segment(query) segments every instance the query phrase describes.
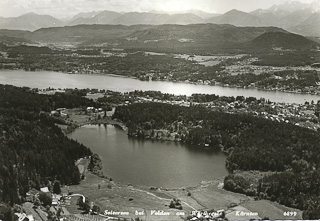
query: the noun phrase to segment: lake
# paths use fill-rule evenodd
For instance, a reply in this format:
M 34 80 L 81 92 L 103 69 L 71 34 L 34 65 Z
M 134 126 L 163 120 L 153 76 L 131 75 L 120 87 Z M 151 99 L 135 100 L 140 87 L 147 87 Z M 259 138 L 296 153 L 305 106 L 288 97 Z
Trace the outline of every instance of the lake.
M 0 70 L 0 84 L 9 84 L 17 86 L 25 86 L 35 88 L 80 88 L 78 89 L 87 88 L 106 89 L 115 91 L 126 92 L 137 90 L 141 90 L 145 91 L 150 90 L 154 90 L 177 95 L 185 95 L 189 96 L 194 93 L 209 94 L 214 94 L 222 96 L 237 96 L 252 97 L 269 99 L 270 101 L 292 103 L 303 103 L 307 101 L 311 102 L 313 100 L 315 101 L 320 100 L 320 95 L 300 94 L 290 93 L 260 90 L 256 89 L 252 89 L 234 88 L 218 86 L 200 85 L 185 83 L 158 81 L 142 81 L 135 79 L 117 76 L 94 74 L 89 75 L 85 74 L 67 74 L 56 72 L 43 71 L 33 72 L 29 72 L 18 70 L 9 71 L 7 70 Z
M 102 159 L 104 174 L 112 178 L 116 182 L 127 184 L 172 188 L 184 187 L 197 185 L 203 180 L 214 180 L 222 177 L 228 174 L 225 165 L 226 155 L 219 151 L 209 151 L 202 147 L 167 141 L 140 140 L 135 138 L 130 138 L 123 130 L 116 126 L 110 125 L 86 125 L 69 134 L 68 137 L 74 139 L 90 148 L 93 152 L 99 154 Z

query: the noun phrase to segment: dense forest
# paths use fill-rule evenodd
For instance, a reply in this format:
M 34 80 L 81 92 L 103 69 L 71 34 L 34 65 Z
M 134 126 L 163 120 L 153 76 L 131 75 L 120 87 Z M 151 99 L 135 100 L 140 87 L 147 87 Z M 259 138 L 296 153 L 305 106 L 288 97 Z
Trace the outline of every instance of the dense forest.
M 289 52 L 281 51 L 275 51 L 271 52 L 263 52 L 257 53 L 259 52 L 254 52 L 252 53 L 253 55 L 258 57 L 259 61 L 252 63 L 255 65 L 260 65 L 284 67 L 289 66 L 301 66 L 310 65 L 314 63 L 318 63 L 320 58 L 318 53 L 315 51 L 287 51 Z
M 308 70 L 304 71 L 285 70 L 283 71 L 278 71 L 271 73 L 264 73 L 257 75 L 253 73 L 249 73 L 238 75 L 233 76 L 229 75 L 222 76 L 219 80 L 221 83 L 240 86 L 244 85 L 249 86 L 250 84 L 254 84 L 259 88 L 283 88 L 287 90 L 293 90 L 302 89 L 306 87 L 317 87 L 316 83 L 320 80 L 317 71 L 312 71 Z
M 288 206 L 304 210 L 304 219 L 320 218 L 318 203 L 320 176 L 319 168 L 320 148 L 320 133 L 282 122 L 277 122 L 245 114 L 231 114 L 213 111 L 197 106 L 185 107 L 160 103 L 143 103 L 117 107 L 113 117 L 122 120 L 128 127 L 129 135 L 143 138 L 164 139 L 172 139 L 197 145 L 201 148 L 217 148 L 229 153 L 226 164 L 227 168 L 231 170 L 248 170 L 271 171 L 276 172 L 261 179 L 257 188 L 253 189 L 246 178 L 231 175 L 225 178 L 226 189 L 265 199 L 273 200 Z
M 72 94 L 40 95 L 27 88 L 19 88 L 7 85 L 0 85 L 0 188 L 0 219 L 5 220 L 11 220 L 11 211 L 9 206 L 23 202 L 27 192 L 32 188 L 38 189 L 41 187 L 50 185 L 54 180 L 59 180 L 61 184 L 75 184 L 80 182 L 80 175 L 75 163 L 78 158 L 92 155 L 92 152 L 86 147 L 72 140 L 68 139 L 54 123 L 54 120 L 46 112 L 54 109 L 58 107 L 72 107 L 84 105 L 92 102 L 82 97 Z

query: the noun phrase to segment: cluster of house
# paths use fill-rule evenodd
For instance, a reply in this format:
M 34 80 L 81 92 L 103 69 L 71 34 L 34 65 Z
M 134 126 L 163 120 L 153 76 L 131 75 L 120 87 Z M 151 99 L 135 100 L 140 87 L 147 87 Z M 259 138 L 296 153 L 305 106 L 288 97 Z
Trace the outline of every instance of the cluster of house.
M 60 201 L 63 196 L 59 194 L 51 194 L 52 200 L 51 206 L 56 206 L 60 205 Z M 50 194 L 50 191 L 48 187 L 44 187 L 39 189 L 41 190 L 39 191 Z M 64 197 L 67 197 L 67 195 L 64 195 Z
M 16 217 L 17 215 L 18 221 L 33 221 L 35 220 L 33 216 L 34 215 L 27 215 L 24 213 L 15 213 Z
M 101 108 L 87 107 L 86 111 L 88 112 L 86 113 L 98 113 L 103 111 L 103 109 Z
M 256 102 L 251 102 L 241 101 L 235 100 L 237 101 L 229 102 L 217 101 L 204 103 L 192 102 L 193 105 L 202 105 L 210 109 L 218 109 L 228 113 L 234 113 L 238 112 L 249 113 L 253 115 L 258 116 L 275 121 L 288 123 L 292 123 L 298 126 L 304 127 L 309 129 L 316 130 L 320 128 L 320 123 L 313 123 L 317 122 L 317 118 L 315 114 L 315 105 L 313 102 L 310 104 L 300 104 L 278 103 L 274 102 L 270 103 L 266 102 L 261 102 L 257 104 Z M 163 100 L 155 99 L 147 97 L 138 97 L 133 103 L 154 102 L 164 103 L 189 107 L 191 104 L 191 102 L 184 100 Z M 271 111 L 263 111 L 266 110 L 273 110 Z M 124 103 L 125 106 L 128 103 Z M 258 108 L 253 106 L 257 106 L 258 104 Z
M 71 200 L 71 196 L 69 196 L 65 194 L 61 195 L 62 194 L 57 194 L 51 193 L 48 187 L 42 187 L 44 188 L 40 188 L 40 191 L 33 189 L 29 191 L 26 195 L 26 201 L 29 202 L 34 202 L 35 198 L 38 198 L 40 193 L 42 192 L 44 193 L 51 194 L 52 201 L 51 206 L 54 207 L 64 205 L 70 205 Z M 23 212 L 19 212 L 21 213 L 15 213 L 18 219 L 18 221 L 32 221 L 36 220 L 32 214 L 27 214 Z M 58 221 L 63 221 L 65 220 L 65 216 L 64 218 L 60 218 L 60 220 Z
M 66 112 L 65 114 L 66 108 L 58 108 L 54 111 L 51 111 L 50 115 L 53 116 L 67 118 L 68 116 L 68 115 Z

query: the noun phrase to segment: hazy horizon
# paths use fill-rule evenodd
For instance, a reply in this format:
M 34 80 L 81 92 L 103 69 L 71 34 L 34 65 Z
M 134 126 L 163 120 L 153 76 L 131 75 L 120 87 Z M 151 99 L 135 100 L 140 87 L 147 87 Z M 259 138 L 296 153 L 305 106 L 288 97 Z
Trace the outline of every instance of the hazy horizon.
M 266 9 L 276 4 L 281 4 L 287 2 L 293 2 L 295 1 L 281 0 L 269 0 L 267 1 L 247 0 L 172 0 L 97 0 L 0 0 L 0 17 L 15 17 L 32 12 L 42 15 L 50 15 L 57 18 L 70 18 L 81 12 L 87 12 L 107 10 L 121 12 L 131 12 L 133 11 L 138 12 L 161 11 L 170 13 L 175 12 L 191 10 L 201 10 L 205 12 L 222 14 L 230 10 L 235 9 L 247 12 L 253 11 L 257 9 Z M 298 2 L 307 3 L 311 3 L 316 1 L 320 2 L 320 0 L 295 0 Z

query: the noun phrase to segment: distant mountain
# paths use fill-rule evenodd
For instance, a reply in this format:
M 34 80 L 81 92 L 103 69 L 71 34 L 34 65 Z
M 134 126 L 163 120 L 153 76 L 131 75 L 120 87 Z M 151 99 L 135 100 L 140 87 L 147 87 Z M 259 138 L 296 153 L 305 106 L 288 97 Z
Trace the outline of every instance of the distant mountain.
M 283 27 L 279 25 L 279 21 L 285 17 L 291 14 L 285 11 L 272 11 L 260 9 L 250 12 L 250 14 L 255 16 L 259 18 L 262 26 L 268 26 Z
M 78 17 L 69 23 L 68 25 L 91 24 L 116 24 L 127 25 L 150 24 L 154 25 L 165 24 L 186 24 L 203 23 L 203 19 L 196 15 L 191 13 L 177 14 L 167 14 L 156 12 L 131 12 L 122 14 L 120 13 L 109 11 L 104 11 L 96 14 L 92 17 Z M 85 15 L 88 16 L 88 14 Z
M 293 27 L 309 18 L 313 13 L 312 13 L 311 9 L 307 8 L 306 9 L 298 10 L 286 16 L 285 16 L 278 20 L 277 25 L 277 27 L 281 27 L 287 29 Z M 317 24 L 320 25 L 320 23 Z
M 203 20 L 198 16 L 191 13 L 188 13 L 184 14 L 178 14 L 170 15 L 167 19 L 164 24 L 192 24 L 203 23 Z
M 72 20 L 74 20 L 78 18 L 92 18 L 98 14 L 99 14 L 104 11 L 94 11 L 92 12 L 81 12 L 73 16 Z
M 221 15 L 216 13 L 211 13 L 205 12 L 201 10 L 190 9 L 180 13 L 181 14 L 190 13 L 195 15 L 203 19 L 204 19 L 208 18 L 213 17 Z
M 290 49 L 309 49 L 319 47 L 319 44 L 302 36 L 290 33 L 280 28 L 274 27 L 239 27 L 227 24 L 192 24 L 186 25 L 166 24 L 164 25 L 136 25 L 132 26 L 116 25 L 86 25 L 70 26 L 50 28 L 43 28 L 33 32 L 25 31 L 4 30 L 0 34 L 0 39 L 9 40 L 15 38 L 25 39 L 45 43 L 63 44 L 67 43 L 72 45 L 89 46 L 101 46 L 109 48 L 148 50 L 163 52 L 193 53 L 202 52 L 207 53 L 219 50 L 234 52 L 236 49 L 237 53 L 242 51 L 251 50 L 271 49 L 275 48 Z
M 0 17 L 0 25 L 4 24 L 10 21 L 11 20 L 13 19 L 11 18 L 6 18 Z
M 316 12 L 318 13 L 313 13 L 310 17 L 298 25 L 293 27 L 289 28 L 289 30 L 295 33 L 296 33 L 308 36 L 316 36 L 320 37 L 320 12 Z
M 263 19 L 267 19 L 269 20 L 270 18 L 274 20 L 272 21 L 276 21 L 276 19 L 280 19 L 286 16 L 291 14 L 291 13 L 286 11 L 280 10 L 275 11 L 271 10 L 268 10 L 258 9 L 249 13 L 256 16 L 257 16 Z
M 311 4 L 306 4 L 299 2 L 291 1 L 279 5 L 275 5 L 266 10 L 260 9 L 247 13 L 240 11 L 236 10 L 232 10 L 222 15 L 211 18 L 204 20 L 209 23 L 222 24 L 230 24 L 243 27 L 249 26 L 254 27 L 271 26 L 283 28 L 287 30 L 295 32 L 307 36 L 316 36 L 320 37 L 320 23 L 318 19 L 318 13 L 314 13 L 320 10 L 320 1 L 316 1 Z
M 63 25 L 63 23 L 59 20 L 51 16 L 47 15 L 40 15 L 33 13 L 28 13 L 15 18 L 13 18 L 1 19 L 0 25 L 0 29 L 22 30 L 30 30 L 32 31 L 40 28 L 51 27 L 58 27 Z
M 71 25 L 88 24 L 111 24 L 113 20 L 123 15 L 117 12 L 109 11 L 103 11 L 98 13 L 94 13 L 88 14 L 90 13 L 85 14 L 85 17 L 79 17 L 75 16 L 76 18 L 67 25 Z M 80 16 L 81 14 L 81 13 L 77 15 Z M 91 18 L 90 16 L 91 14 Z
M 230 25 L 204 24 L 176 25 L 167 25 L 137 25 L 133 26 L 115 25 L 82 25 L 40 29 L 33 32 L 12 31 L 8 30 L 5 32 L 6 36 L 19 37 L 43 43 L 65 44 L 66 43 L 86 46 L 103 45 L 106 47 L 114 48 L 133 49 L 177 51 L 210 51 L 223 48 L 233 50 L 237 48 L 243 48 L 242 44 L 249 42 L 266 32 L 287 32 L 282 29 L 274 27 L 238 27 Z
M 270 11 L 275 12 L 279 11 L 294 12 L 302 9 L 309 8 L 310 6 L 310 4 L 302 3 L 298 1 L 286 1 L 285 3 L 277 5 L 274 5 L 267 10 Z
M 310 6 L 314 13 L 315 12 L 320 12 L 320 1 L 318 0 L 313 2 L 310 4 Z
M 60 27 L 65 25 L 70 26 L 99 24 L 122 25 L 142 25 L 181 24 L 181 25 L 209 23 L 218 24 L 228 24 L 241 27 L 265 27 L 270 26 L 279 27 L 305 36 L 316 37 L 320 37 L 320 24 L 319 20 L 320 6 L 320 0 L 317 0 L 310 4 L 292 1 L 288 1 L 282 4 L 274 5 L 267 9 L 258 9 L 249 13 L 244 12 L 233 9 L 221 15 L 209 13 L 199 10 L 187 10 L 179 12 L 165 12 L 161 11 L 141 12 L 134 12 L 122 13 L 111 11 L 103 11 L 80 13 L 76 14 L 70 21 L 62 21 L 47 15 L 38 15 L 34 13 L 27 14 L 14 18 L 0 18 L 0 29 L 23 30 L 28 30 L 33 31 L 41 28 L 52 27 Z
M 148 13 L 161 14 L 167 14 L 171 15 L 176 14 L 193 14 L 203 19 L 204 19 L 217 16 L 221 14 L 214 13 L 210 13 L 202 11 L 202 10 L 191 9 L 189 10 L 176 11 L 172 12 L 160 11 L 153 10 Z
M 189 14 L 175 14 L 171 15 L 167 14 L 162 14 L 143 12 L 144 13 L 135 12 L 132 12 L 124 14 L 116 19 L 113 20 L 112 24 L 132 25 L 143 24 L 150 24 L 154 25 L 165 24 L 185 24 L 202 23 L 203 21 L 201 18 L 193 14 L 187 13 Z
M 262 21 L 259 17 L 252 14 L 247 13 L 233 9 L 233 10 L 230 11 L 222 15 L 210 18 L 206 20 L 206 22 L 218 24 L 229 24 L 237 26 L 254 26 L 252 27 L 262 26 L 263 22 Z
M 232 10 L 222 15 L 207 19 L 206 21 L 211 23 L 220 24 L 230 24 L 238 26 L 252 26 L 256 27 L 267 26 L 273 26 L 288 29 L 296 26 L 310 17 L 318 7 L 319 3 L 314 2 L 313 4 L 306 4 L 299 2 L 291 1 L 279 5 L 275 5 L 267 9 L 258 9 L 249 13 L 244 12 L 236 10 Z M 306 34 L 307 33 L 299 32 L 302 34 Z M 320 26 L 320 23 L 317 24 Z
M 320 46 L 319 44 L 300 35 L 292 34 L 293 33 L 277 32 L 266 32 L 261 35 L 253 40 L 251 43 L 254 47 L 266 48 L 270 49 L 272 48 L 293 49 L 306 49 L 310 50 L 312 48 L 316 48 Z

